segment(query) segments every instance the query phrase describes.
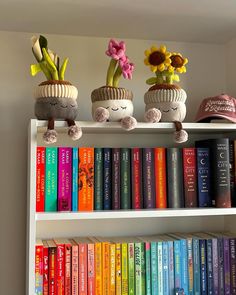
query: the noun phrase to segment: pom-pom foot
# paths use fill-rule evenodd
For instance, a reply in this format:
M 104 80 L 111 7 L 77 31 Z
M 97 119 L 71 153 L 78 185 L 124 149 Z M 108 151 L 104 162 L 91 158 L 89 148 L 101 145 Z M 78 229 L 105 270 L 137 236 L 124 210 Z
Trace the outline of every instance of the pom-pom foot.
M 49 128 L 43 135 L 43 139 L 46 144 L 51 144 L 57 142 L 57 134 L 56 130 L 52 129 L 50 130 Z
M 82 134 L 82 130 L 81 127 L 77 126 L 78 125 L 74 125 L 70 126 L 68 130 L 68 134 L 71 138 L 73 140 L 79 140 L 77 139 L 81 138 Z
M 152 123 L 156 123 L 160 121 L 161 117 L 161 113 L 160 110 L 159 110 L 155 108 L 153 108 L 149 109 L 149 110 L 145 112 L 144 118 L 146 122 Z
M 177 143 L 183 143 L 187 141 L 188 139 L 188 134 L 185 130 L 181 129 L 182 130 L 176 131 L 174 133 L 174 141 Z
M 130 116 L 126 116 L 128 117 L 124 117 L 121 121 L 121 124 L 122 128 L 128 131 L 133 129 L 135 128 L 137 124 L 137 120 L 134 117 Z
M 94 114 L 93 116 L 95 121 L 98 122 L 106 122 L 109 118 L 109 111 L 106 109 L 102 107 L 100 107 L 96 109 Z

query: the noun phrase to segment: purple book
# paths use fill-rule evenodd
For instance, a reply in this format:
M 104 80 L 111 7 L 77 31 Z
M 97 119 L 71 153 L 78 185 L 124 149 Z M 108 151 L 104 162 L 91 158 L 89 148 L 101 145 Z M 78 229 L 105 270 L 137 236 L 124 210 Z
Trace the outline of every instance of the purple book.
M 153 148 L 143 148 L 143 184 L 144 208 L 147 209 L 154 208 L 156 207 L 155 200 L 155 180 L 154 161 L 154 152 Z
M 229 242 L 229 238 L 224 236 L 223 240 L 224 250 L 224 285 L 225 295 L 231 295 L 232 293 L 231 294 L 230 277 L 230 253 Z
M 119 210 L 120 208 L 120 148 L 113 148 L 112 151 L 112 209 L 115 210 Z
M 72 207 L 71 208 L 72 194 L 72 148 L 68 148 L 60 147 L 58 149 L 58 211 L 71 211 Z
M 236 294 L 236 238 L 232 237 L 229 238 L 230 256 L 230 263 L 231 285 L 231 294 Z
M 218 273 L 219 269 L 218 256 L 218 243 L 216 238 L 212 238 L 212 252 L 213 276 L 213 290 L 215 295 L 218 295 L 219 293 L 219 277 Z

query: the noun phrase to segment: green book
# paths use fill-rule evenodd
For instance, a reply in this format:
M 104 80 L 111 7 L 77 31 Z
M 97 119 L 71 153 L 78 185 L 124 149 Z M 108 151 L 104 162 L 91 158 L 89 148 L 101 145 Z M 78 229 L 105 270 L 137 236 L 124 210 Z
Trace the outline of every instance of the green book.
M 134 243 L 128 243 L 128 276 L 129 278 L 128 283 L 129 291 L 129 295 L 135 295 L 135 277 L 134 260 Z
M 145 256 L 144 243 L 142 242 L 135 242 L 135 285 L 136 295 L 145 295 Z
M 58 173 L 57 168 L 58 156 L 58 152 L 57 147 L 47 147 L 46 150 L 46 156 L 45 187 L 45 212 L 53 212 L 57 211 L 57 179 Z
M 121 209 L 131 209 L 131 178 L 130 173 L 131 175 L 130 166 L 130 149 L 128 148 L 121 148 L 121 171 L 120 175 L 121 191 Z
M 103 210 L 103 152 L 102 148 L 95 148 L 94 151 L 94 163 L 95 161 L 94 170 L 94 182 L 95 180 L 94 189 L 94 206 L 95 210 Z

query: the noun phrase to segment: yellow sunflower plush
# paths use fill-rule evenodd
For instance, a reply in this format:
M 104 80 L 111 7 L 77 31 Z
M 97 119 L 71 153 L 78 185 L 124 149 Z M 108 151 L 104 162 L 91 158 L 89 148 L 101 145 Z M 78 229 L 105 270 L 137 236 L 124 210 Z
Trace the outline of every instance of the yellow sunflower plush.
M 188 135 L 186 131 L 182 129 L 182 125 L 181 123 L 184 119 L 186 115 L 186 107 L 185 103 L 187 96 L 186 92 L 173 82 L 179 82 L 179 73 L 186 73 L 186 64 L 188 63 L 188 59 L 184 57 L 179 53 L 174 52 L 172 53 L 167 51 L 166 46 L 162 45 L 159 47 L 153 46 L 149 49 L 145 50 L 145 57 L 144 61 L 145 65 L 150 66 L 151 71 L 155 73 L 155 77 L 152 77 L 146 80 L 147 85 L 152 85 L 145 94 L 144 99 L 146 105 L 145 120 L 148 122 L 174 122 L 176 129 L 174 136 L 175 142 L 180 143 L 187 141 Z

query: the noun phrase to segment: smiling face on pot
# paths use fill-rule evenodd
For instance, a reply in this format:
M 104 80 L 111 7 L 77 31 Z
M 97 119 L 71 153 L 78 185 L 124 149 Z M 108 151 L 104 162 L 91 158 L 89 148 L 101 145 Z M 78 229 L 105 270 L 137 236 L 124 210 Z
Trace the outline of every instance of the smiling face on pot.
M 108 110 L 109 112 L 109 121 L 119 121 L 123 118 L 127 116 L 132 116 L 133 114 L 133 104 L 131 100 L 127 99 L 120 99 L 114 100 L 116 99 L 112 100 L 106 100 L 96 101 L 92 103 L 92 114 L 94 114 L 97 108 L 102 107 Z

